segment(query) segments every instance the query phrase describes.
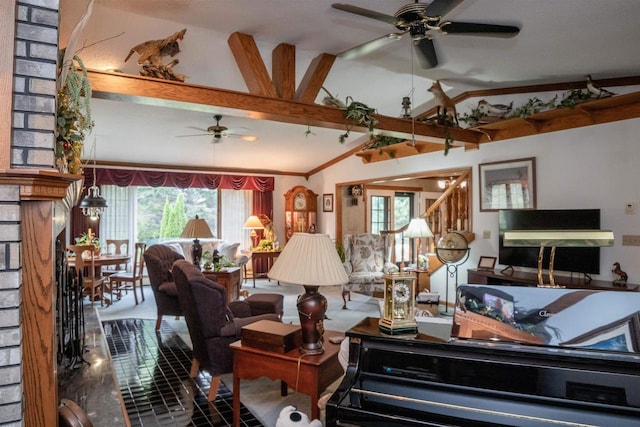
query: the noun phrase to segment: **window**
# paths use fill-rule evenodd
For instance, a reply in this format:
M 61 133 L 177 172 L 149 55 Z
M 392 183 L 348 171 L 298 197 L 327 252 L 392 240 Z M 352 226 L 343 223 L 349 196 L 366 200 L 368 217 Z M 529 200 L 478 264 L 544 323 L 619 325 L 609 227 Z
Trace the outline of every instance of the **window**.
M 371 197 L 371 223 L 370 232 L 374 234 L 380 234 L 381 231 L 389 229 L 390 225 L 390 196 L 374 196 Z
M 148 187 L 142 186 L 122 187 L 110 185 L 103 185 L 102 193 L 109 205 L 101 219 L 101 238 L 117 238 L 146 243 L 150 245 L 159 241 L 179 237 L 187 221 L 197 215 L 206 220 L 215 237 L 231 242 L 240 242 L 242 247 L 250 247 L 249 231 L 242 229 L 243 222 L 250 213 L 252 192 L 248 190 L 213 190 L 202 188 Z M 231 214 L 227 217 L 219 217 L 219 212 L 223 212 L 222 205 Z

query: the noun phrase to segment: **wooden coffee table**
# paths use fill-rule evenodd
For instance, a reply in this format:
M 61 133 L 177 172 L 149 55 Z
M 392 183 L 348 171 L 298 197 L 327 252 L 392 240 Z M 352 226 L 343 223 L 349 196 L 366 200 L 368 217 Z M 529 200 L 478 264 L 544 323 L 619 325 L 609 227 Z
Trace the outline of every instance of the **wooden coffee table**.
M 325 351 L 322 355 L 304 355 L 297 349 L 284 354 L 272 352 L 242 345 L 240 341 L 233 342 L 230 346 L 234 353 L 233 384 L 233 427 L 240 427 L 240 379 L 255 379 L 265 376 L 273 380 L 280 380 L 290 387 L 311 397 L 311 419 L 319 419 L 318 399 L 321 393 L 344 373 L 343 369 L 338 360 L 338 353 L 341 345 L 329 343 L 329 336 L 343 336 L 343 333 L 334 331 L 325 331 L 324 335 Z M 282 392 L 286 391 L 284 383 Z

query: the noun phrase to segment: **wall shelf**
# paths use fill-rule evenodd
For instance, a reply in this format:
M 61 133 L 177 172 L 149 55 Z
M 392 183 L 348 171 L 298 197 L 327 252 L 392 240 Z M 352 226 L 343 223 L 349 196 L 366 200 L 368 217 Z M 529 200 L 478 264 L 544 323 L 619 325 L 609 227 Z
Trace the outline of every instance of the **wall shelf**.
M 537 113 L 524 118 L 515 117 L 466 129 L 480 133 L 479 144 L 487 143 L 533 135 L 629 119 L 640 117 L 640 91 L 627 94 L 617 95 L 608 98 L 598 99 L 577 104 L 574 108 L 558 108 Z M 370 163 L 444 150 L 443 144 L 438 142 L 417 141 L 415 147 L 409 142 L 404 142 L 379 148 L 364 150 L 355 154 L 365 163 Z M 453 146 L 465 146 L 465 149 L 477 148 L 476 144 L 464 143 L 458 140 Z

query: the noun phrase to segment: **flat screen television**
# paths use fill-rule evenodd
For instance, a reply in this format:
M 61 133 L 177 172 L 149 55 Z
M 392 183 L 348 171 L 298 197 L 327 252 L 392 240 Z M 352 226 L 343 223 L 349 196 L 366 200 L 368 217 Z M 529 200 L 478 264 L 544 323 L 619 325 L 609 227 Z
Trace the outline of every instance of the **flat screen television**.
M 600 209 L 574 209 L 572 210 L 499 210 L 499 263 L 506 266 L 514 266 L 537 268 L 539 248 L 533 247 L 505 247 L 503 243 L 504 230 L 543 230 L 566 229 L 600 229 Z M 554 270 L 559 271 L 589 274 L 600 274 L 600 247 L 556 247 Z M 543 268 L 547 269 L 549 264 L 550 248 L 545 248 L 543 260 Z

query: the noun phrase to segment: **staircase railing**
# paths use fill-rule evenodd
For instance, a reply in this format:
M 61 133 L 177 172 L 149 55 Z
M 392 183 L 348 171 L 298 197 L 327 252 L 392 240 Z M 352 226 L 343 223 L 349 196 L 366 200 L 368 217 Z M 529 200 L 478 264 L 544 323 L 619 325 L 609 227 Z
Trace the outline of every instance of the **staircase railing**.
M 426 251 L 428 255 L 430 273 L 438 269 L 442 264 L 435 255 L 435 245 L 442 236 L 452 231 L 464 232 L 465 236 L 469 242 L 474 239 L 474 235 L 469 229 L 471 225 L 470 216 L 470 197 L 468 185 L 469 171 L 465 171 L 448 185 L 440 197 L 428 207 L 421 217 L 425 218 L 434 236 L 427 239 Z M 390 244 L 393 249 L 391 253 L 391 262 L 398 263 L 397 255 L 396 246 L 398 242 L 402 243 L 402 233 L 407 230 L 408 224 L 395 230 L 386 230 L 381 232 L 382 235 L 388 235 L 391 240 Z M 408 251 L 408 259 L 415 259 L 414 245 L 410 243 Z M 404 248 L 403 244 L 400 256 L 404 259 Z

